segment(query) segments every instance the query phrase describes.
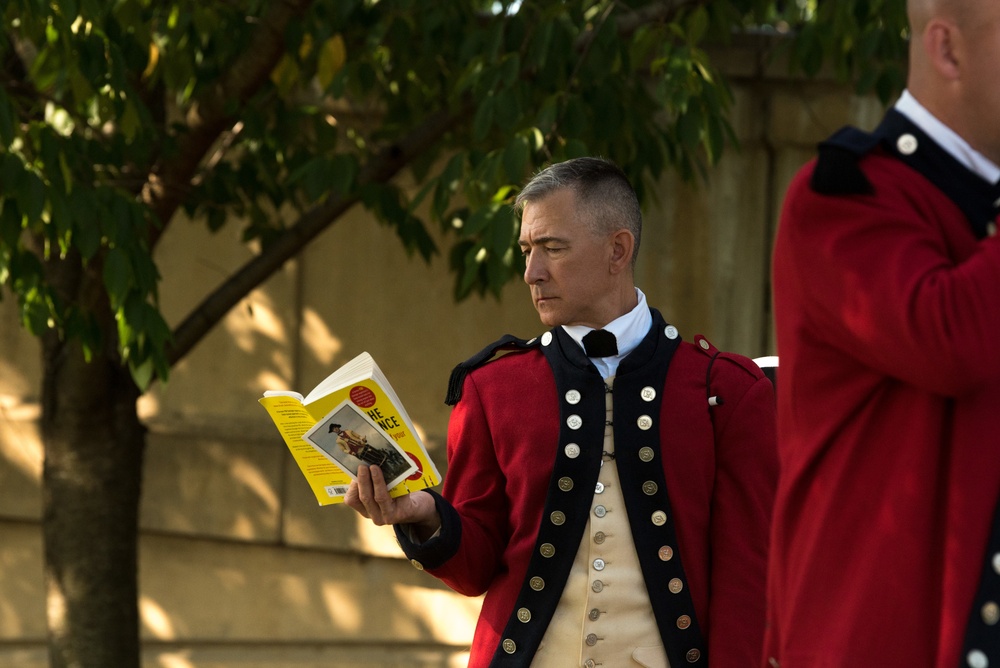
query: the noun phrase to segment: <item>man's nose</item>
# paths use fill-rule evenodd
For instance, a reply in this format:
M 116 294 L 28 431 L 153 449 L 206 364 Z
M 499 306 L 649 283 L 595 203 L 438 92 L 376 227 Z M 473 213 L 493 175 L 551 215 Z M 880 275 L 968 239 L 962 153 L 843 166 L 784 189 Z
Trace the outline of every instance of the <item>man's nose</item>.
M 526 260 L 526 264 L 524 274 L 524 280 L 527 284 L 531 285 L 539 281 L 544 279 L 545 274 L 543 264 L 538 253 L 529 253 Z

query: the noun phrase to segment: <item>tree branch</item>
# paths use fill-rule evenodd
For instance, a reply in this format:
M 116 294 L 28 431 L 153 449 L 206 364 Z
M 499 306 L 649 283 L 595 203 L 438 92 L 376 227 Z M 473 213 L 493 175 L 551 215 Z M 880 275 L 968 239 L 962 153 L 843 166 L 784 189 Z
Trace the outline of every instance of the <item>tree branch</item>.
M 662 0 L 634 10 L 628 10 L 617 16 L 617 31 L 620 37 L 627 37 L 631 35 L 641 26 L 669 19 L 678 12 L 691 6 L 705 4 L 708 0 Z M 590 44 L 596 36 L 596 30 L 588 30 L 577 38 L 575 46 L 578 52 L 588 49 Z
M 461 119 L 469 116 L 472 103 L 468 103 L 455 112 L 443 110 L 429 117 L 400 142 L 388 147 L 379 153 L 359 174 L 352 194 L 332 197 L 305 213 L 289 228 L 260 254 L 248 262 L 202 301 L 174 330 L 172 343 L 167 348 L 167 361 L 171 367 L 180 360 L 243 298 L 280 268 L 284 263 L 293 258 L 312 240 L 335 222 L 360 199 L 358 194 L 364 185 L 388 182 L 405 167 L 443 138 Z
M 203 159 L 224 131 L 232 126 L 235 119 L 233 111 L 241 108 L 266 82 L 285 51 L 284 35 L 287 25 L 310 6 L 314 0 L 281 0 L 269 4 L 269 10 L 260 20 L 248 46 L 239 59 L 231 65 L 217 83 L 203 95 L 188 113 L 186 131 L 177 153 L 152 168 L 141 195 L 160 224 L 150 231 L 150 248 L 154 249 L 172 217 L 181 204 Z

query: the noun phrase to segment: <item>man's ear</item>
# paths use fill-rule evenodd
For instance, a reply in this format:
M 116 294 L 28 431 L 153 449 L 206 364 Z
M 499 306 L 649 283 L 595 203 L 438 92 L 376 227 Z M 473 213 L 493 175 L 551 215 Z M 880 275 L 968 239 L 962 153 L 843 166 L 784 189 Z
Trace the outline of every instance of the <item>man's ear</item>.
M 624 228 L 618 230 L 611 235 L 611 247 L 610 268 L 611 274 L 616 274 L 630 267 L 635 242 L 634 237 L 631 232 Z
M 952 81 L 959 79 L 964 55 L 962 50 L 963 46 L 962 38 L 957 26 L 952 22 L 943 18 L 937 17 L 929 21 L 922 35 L 923 48 L 927 59 L 940 76 L 947 80 Z

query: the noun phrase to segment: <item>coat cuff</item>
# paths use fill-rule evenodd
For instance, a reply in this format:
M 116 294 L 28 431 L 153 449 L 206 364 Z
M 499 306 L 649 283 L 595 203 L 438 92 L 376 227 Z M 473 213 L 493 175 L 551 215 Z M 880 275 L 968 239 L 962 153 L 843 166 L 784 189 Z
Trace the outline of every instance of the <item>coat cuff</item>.
M 429 539 L 421 543 L 416 542 L 411 538 L 412 532 L 408 530 L 409 524 L 393 525 L 397 540 L 404 553 L 414 566 L 421 570 L 432 570 L 438 568 L 456 554 L 460 545 L 462 528 L 460 516 L 453 506 L 437 492 L 428 489 L 423 491 L 432 495 L 436 509 L 441 519 L 441 528 Z

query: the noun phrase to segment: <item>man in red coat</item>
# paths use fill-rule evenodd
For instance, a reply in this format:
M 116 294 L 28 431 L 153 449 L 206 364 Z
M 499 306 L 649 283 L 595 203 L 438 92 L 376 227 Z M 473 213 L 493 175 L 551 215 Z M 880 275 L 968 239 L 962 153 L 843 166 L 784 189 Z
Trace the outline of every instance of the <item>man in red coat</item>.
M 1000 198 L 1000 3 L 995 0 L 910 0 L 908 7 L 912 30 L 908 89 L 872 134 L 846 127 L 820 146 L 819 156 L 794 178 L 785 201 L 774 254 L 774 288 L 780 373 L 778 393 L 780 479 L 774 518 L 765 665 L 795 668 L 863 666 L 969 668 L 1000 667 L 1000 543 L 991 531 L 1000 490 L 1000 239 L 995 237 Z
M 450 384 L 449 466 L 442 495 L 425 491 L 391 500 L 377 467 L 361 470 L 345 502 L 378 524 L 395 523 L 401 546 L 414 563 L 465 595 L 486 594 L 470 654 L 470 666 L 648 666 L 752 666 L 762 650 L 767 537 L 776 476 L 772 385 L 749 359 L 719 352 L 704 338 L 683 342 L 676 327 L 667 324 L 632 282 L 642 217 L 635 194 L 623 172 L 603 159 L 583 158 L 553 165 L 536 176 L 518 195 L 522 216 L 520 244 L 526 259 L 525 279 L 542 322 L 553 329 L 530 341 L 505 337 L 456 369 Z

